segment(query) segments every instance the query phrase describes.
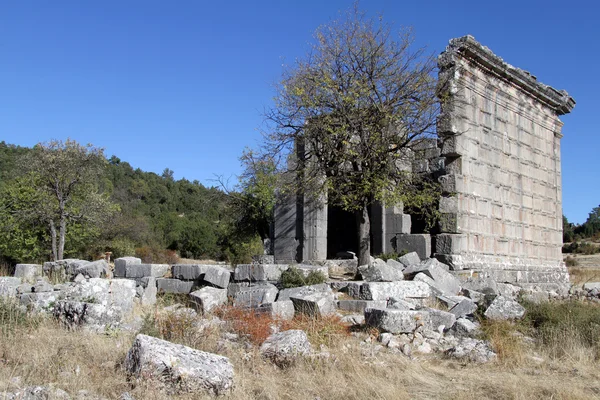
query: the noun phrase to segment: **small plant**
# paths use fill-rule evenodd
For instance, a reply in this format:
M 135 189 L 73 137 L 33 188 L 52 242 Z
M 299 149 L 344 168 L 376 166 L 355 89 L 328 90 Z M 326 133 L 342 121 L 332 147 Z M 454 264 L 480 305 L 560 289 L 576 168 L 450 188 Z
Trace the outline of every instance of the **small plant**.
M 6 297 L 0 296 L 0 332 L 1 336 L 14 334 L 17 328 L 36 329 L 40 322 L 40 318 L 28 314 L 15 299 Z
M 319 271 L 312 271 L 305 277 L 302 271 L 297 268 L 293 266 L 282 272 L 280 280 L 281 283 L 284 288 L 291 288 L 312 285 L 324 283 L 326 279 L 325 275 Z
M 384 253 L 374 256 L 384 261 L 388 261 L 389 259 L 396 260 L 406 254 L 407 254 L 407 250 L 401 250 L 400 252 L 396 252 Z
M 257 312 L 251 309 L 244 309 L 237 307 L 223 307 L 216 313 L 219 317 L 228 322 L 232 330 L 238 334 L 245 337 L 252 343 L 256 345 L 262 344 L 272 332 L 272 326 L 276 325 L 278 321 L 274 320 L 269 314 Z
M 82 298 L 82 302 L 87 303 L 95 304 L 99 302 L 98 301 L 94 296 L 89 296 Z
M 579 265 L 579 263 L 577 259 L 573 257 L 569 256 L 565 258 L 565 263 L 567 267 L 574 267 Z

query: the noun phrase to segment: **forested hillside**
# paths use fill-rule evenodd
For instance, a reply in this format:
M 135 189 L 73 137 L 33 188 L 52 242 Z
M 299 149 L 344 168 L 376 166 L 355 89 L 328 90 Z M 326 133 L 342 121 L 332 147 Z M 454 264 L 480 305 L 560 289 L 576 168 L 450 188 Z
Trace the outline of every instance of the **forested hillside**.
M 238 222 L 242 217 L 230 199 L 236 192 L 227 194 L 215 187 L 208 188 L 197 181 L 191 182 L 185 179 L 174 180 L 172 171 L 167 168 L 162 175 L 135 169 L 126 161 L 113 156 L 103 163 L 102 173 L 93 186 L 114 208 L 105 218 L 93 224 L 74 222 L 69 225 L 66 236 L 64 257 L 96 258 L 106 251 L 112 251 L 114 257 L 136 254 L 148 261 L 159 262 L 171 261 L 176 252 L 180 257 L 223 259 L 238 261 L 262 250 L 260 238 L 253 231 L 245 231 L 243 235 L 236 234 Z M 50 244 L 51 238 L 48 227 L 39 219 L 31 218 L 32 198 L 36 196 L 32 188 L 33 184 L 23 164 L 27 158 L 32 156 L 33 149 L 0 142 L 0 257 L 6 262 L 39 262 L 51 259 Z

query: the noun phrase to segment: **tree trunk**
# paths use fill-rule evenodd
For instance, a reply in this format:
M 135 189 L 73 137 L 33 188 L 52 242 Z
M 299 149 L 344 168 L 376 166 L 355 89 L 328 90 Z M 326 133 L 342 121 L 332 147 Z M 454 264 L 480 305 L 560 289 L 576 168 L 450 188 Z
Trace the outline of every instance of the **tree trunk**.
M 64 216 L 61 216 L 59 232 L 59 239 L 58 254 L 59 260 L 63 260 L 65 242 L 66 230 L 66 220 Z
M 368 207 L 365 203 L 362 208 L 362 210 L 356 211 L 356 215 L 358 231 L 358 266 L 367 265 L 371 266 L 370 253 L 370 220 L 368 212 Z
M 57 234 L 55 225 L 53 220 L 50 220 L 49 225 L 50 223 L 51 243 L 52 249 L 53 261 L 57 261 L 58 260 L 57 249 Z

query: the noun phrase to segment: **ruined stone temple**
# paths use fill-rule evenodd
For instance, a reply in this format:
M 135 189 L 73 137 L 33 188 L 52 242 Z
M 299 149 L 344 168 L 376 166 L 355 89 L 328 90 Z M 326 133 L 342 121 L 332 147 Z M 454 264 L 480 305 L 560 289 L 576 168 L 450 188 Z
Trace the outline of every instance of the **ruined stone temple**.
M 444 191 L 438 205 L 442 215 L 438 234 L 424 234 L 417 218 L 403 213 L 402 206 L 389 207 L 373 206 L 371 210 L 371 228 L 372 254 L 406 251 L 416 251 L 422 259 L 435 257 L 444 262 L 460 277 L 478 276 L 490 277 L 503 282 L 534 283 L 561 283 L 569 280 L 561 255 L 562 237 L 562 209 L 560 144 L 562 124 L 558 116 L 571 112 L 576 102 L 567 93 L 538 82 L 534 75 L 512 66 L 470 36 L 452 39 L 438 60 L 440 78 L 447 82 L 437 126 L 438 140 L 432 140 L 420 158 L 411 164 L 414 172 L 435 174 Z M 280 201 L 275 212 L 274 239 L 274 256 L 277 261 L 317 261 L 335 257 L 339 251 L 357 251 L 355 219 L 336 207 L 328 207 L 325 201 L 315 201 L 308 197 L 298 196 Z

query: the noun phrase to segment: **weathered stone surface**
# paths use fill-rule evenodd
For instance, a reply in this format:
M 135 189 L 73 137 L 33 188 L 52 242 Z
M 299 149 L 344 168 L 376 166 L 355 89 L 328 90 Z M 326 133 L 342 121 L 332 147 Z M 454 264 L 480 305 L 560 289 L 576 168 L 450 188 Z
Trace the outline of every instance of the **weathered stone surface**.
M 513 285 L 508 283 L 504 283 L 498 282 L 497 285 L 497 290 L 499 295 L 502 296 L 512 299 L 517 299 L 522 290 L 519 286 Z
M 486 310 L 484 314 L 486 318 L 490 319 L 503 320 L 516 319 L 520 318 L 525 314 L 525 310 L 520 304 L 513 300 L 509 298 L 502 296 L 497 296 L 494 300 Z
M 225 268 L 217 266 L 210 266 L 206 271 L 204 278 L 204 281 L 213 285 L 220 288 L 226 288 L 229 284 L 231 275 L 231 271 Z
M 15 267 L 15 271 L 14 276 L 22 279 L 26 281 L 33 281 L 42 276 L 42 265 L 36 264 L 17 264 Z
M 267 283 L 259 283 L 257 284 L 252 284 L 247 287 L 242 287 L 234 294 L 234 306 L 243 307 L 256 307 L 264 303 L 270 303 L 275 302 L 279 290 L 273 284 Z
M 251 282 L 264 281 L 278 281 L 281 277 L 282 272 L 289 268 L 289 264 L 238 264 L 235 269 L 234 277 L 235 281 L 247 281 Z
M 140 301 L 143 306 L 150 306 L 156 304 L 157 296 L 158 291 L 156 283 L 156 277 L 148 277 L 147 287 L 143 288 L 143 286 L 138 286 L 138 288 L 142 288 L 142 292 L 140 296 Z
M 477 336 L 480 332 L 479 325 L 465 318 L 458 318 L 453 328 L 454 335 L 458 337 L 473 337 Z
M 411 267 L 411 266 L 420 264 L 421 260 L 416 252 L 410 252 L 398 258 L 398 261 L 406 267 Z
M 59 280 L 69 280 L 76 275 L 75 270 L 81 266 L 85 264 L 89 263 L 89 261 L 76 259 L 63 259 L 65 260 L 52 261 L 44 263 L 42 268 L 43 274 L 47 276 L 51 276 Z
M 387 302 L 387 308 L 397 309 L 402 310 L 414 310 L 416 306 L 412 303 L 398 298 L 390 298 Z M 384 307 L 373 307 L 376 308 L 386 308 Z
M 304 264 L 299 264 L 294 266 L 295 267 L 301 272 L 305 278 L 311 273 L 316 272 L 314 273 L 318 272 L 321 273 L 327 280 L 329 277 L 329 270 L 327 266 L 314 265 Z
M 207 392 L 213 394 L 224 394 L 232 388 L 234 375 L 233 366 L 229 360 L 225 357 L 197 350 L 152 337 L 140 334 L 136 338 L 126 357 L 125 368 L 130 375 L 138 379 L 152 379 L 160 382 L 172 391 L 186 393 Z
M 389 282 L 400 281 L 404 279 L 404 276 L 402 270 L 398 268 L 392 267 L 382 260 L 376 259 L 371 266 L 366 265 L 357 267 L 360 273 L 365 281 L 376 282 Z
M 173 278 L 176 279 L 190 281 L 203 279 L 205 274 L 207 270 L 211 265 L 205 264 L 174 264 L 171 269 Z
M 53 285 L 48 282 L 44 280 L 39 280 L 33 284 L 31 288 L 31 292 L 39 293 L 46 292 L 53 292 L 54 290 L 54 285 Z
M 276 301 L 289 300 L 291 296 L 300 295 L 304 295 L 313 293 L 324 292 L 331 292 L 329 285 L 325 284 L 318 284 L 314 285 L 292 288 L 284 289 L 279 292 L 279 293 Z
M 409 267 L 404 270 L 405 277 L 409 278 L 413 275 L 415 280 L 420 280 L 426 282 L 440 293 L 440 294 L 448 296 L 457 295 L 461 289 L 460 281 L 447 271 L 447 266 L 445 266 L 435 259 L 430 259 L 417 266 Z M 423 274 L 432 279 L 423 279 Z
M 127 264 L 125 268 L 125 274 L 127 278 L 137 278 L 150 277 L 150 276 L 159 278 L 162 277 L 169 271 L 170 267 L 168 264 Z
M 346 260 L 325 260 L 324 266 L 328 267 L 328 275 L 331 277 L 345 277 L 352 276 L 356 275 L 357 269 L 357 259 L 348 259 Z
M 431 278 L 435 279 L 435 273 L 438 268 L 444 271 L 449 271 L 449 267 L 441 262 L 434 258 L 429 258 L 417 264 L 414 264 L 404 269 L 403 273 L 406 279 L 411 279 L 419 273 L 425 273 L 431 277 Z
M 588 282 L 583 284 L 583 289 L 589 291 L 590 291 L 594 289 L 599 289 L 600 291 L 600 282 Z
M 20 303 L 24 306 L 31 310 L 38 311 L 51 311 L 52 305 L 59 299 L 60 293 L 58 292 L 48 292 L 36 293 L 30 292 L 32 293 L 25 293 L 20 296 Z
M 467 297 L 474 301 L 474 302 L 479 304 L 480 302 L 484 301 L 485 295 L 484 293 L 475 290 L 462 288 L 464 289 L 462 290 L 466 297 Z
M 259 306 L 259 311 L 267 313 L 274 319 L 289 320 L 293 319 L 295 312 L 294 303 L 290 300 L 285 300 L 269 303 L 264 303 Z
M 358 313 L 363 313 L 366 308 L 387 308 L 387 301 L 383 300 L 374 301 L 370 300 L 338 300 L 337 305 L 338 309 L 351 312 Z
M 442 332 L 449 329 L 454 325 L 456 321 L 456 317 L 454 314 L 440 310 L 431 308 L 426 309 L 429 313 L 430 318 L 430 322 L 429 327 L 433 330 L 438 332 Z
M 386 300 L 393 297 L 394 298 L 402 299 L 407 298 L 427 298 L 432 294 L 430 286 L 423 282 L 407 281 L 399 281 L 397 282 L 365 282 L 361 287 L 360 298 L 366 300 Z
M 394 334 L 405 333 L 413 333 L 418 326 L 426 326 L 430 324 L 430 317 L 428 312 L 424 311 L 401 310 L 395 309 L 385 309 L 369 308 L 365 310 L 365 323 L 382 331 L 389 332 Z
M 109 267 L 107 262 L 103 259 L 92 262 L 81 264 L 75 269 L 74 273 L 75 275 L 80 274 L 87 278 L 106 278 L 109 271 Z
M 459 343 L 455 346 L 448 350 L 444 353 L 451 358 L 466 360 L 477 363 L 486 363 L 495 360 L 497 356 L 493 351 L 489 343 L 489 342 L 466 337 L 464 338 L 460 338 Z
M 394 259 L 389 258 L 386 262 L 387 265 L 391 267 L 401 271 L 405 269 L 406 267 L 404 264 Z
M 311 345 L 305 332 L 301 330 L 289 330 L 273 334 L 264 341 L 260 348 L 261 355 L 280 367 L 287 367 L 293 365 L 299 357 L 311 354 Z
M 211 311 L 217 307 L 223 305 L 227 303 L 227 290 L 211 287 L 205 287 L 190 293 L 190 298 L 196 309 L 200 312 L 205 314 Z
M 127 265 L 141 264 L 141 259 L 134 257 L 121 257 L 114 260 L 114 277 L 119 277 L 121 278 L 126 277 Z
M 364 315 L 354 314 L 350 314 L 352 315 L 346 315 L 341 318 L 341 322 L 352 325 L 360 325 L 364 324 L 365 320 Z
M 476 303 L 469 299 L 465 299 L 460 302 L 450 309 L 449 311 L 457 317 L 455 318 L 460 318 L 468 315 L 472 315 L 478 308 Z
M 333 293 L 329 292 L 314 292 L 316 293 L 304 294 L 296 294 L 290 297 L 297 312 L 306 314 L 312 316 L 330 315 L 336 313 L 335 300 Z
M 156 281 L 156 286 L 159 293 L 189 294 L 197 284 L 193 281 L 183 281 L 178 279 L 166 278 L 157 278 Z
M 252 263 L 255 264 L 274 264 L 274 255 L 263 254 L 261 255 L 256 255 L 252 256 Z
M 431 245 L 431 236 L 428 234 L 397 234 L 396 237 L 396 249 L 398 252 L 403 251 L 411 252 L 415 252 L 418 254 L 419 258 L 424 260 L 429 258 L 432 254 Z M 403 260 L 398 260 L 401 262 Z
M 17 294 L 17 289 L 22 282 L 22 279 L 19 277 L 0 277 L 0 296 L 9 297 L 15 297 Z
M 71 400 L 72 398 L 69 394 L 62 389 L 44 386 L 30 386 L 11 392 L 2 392 L 2 400 Z

